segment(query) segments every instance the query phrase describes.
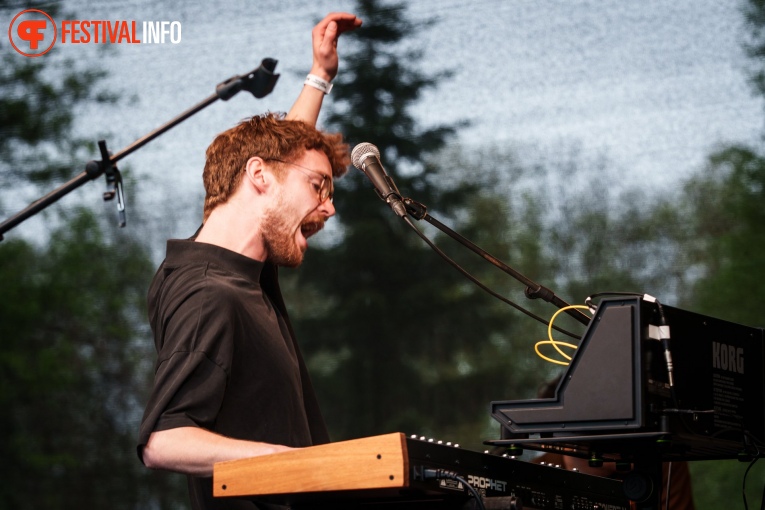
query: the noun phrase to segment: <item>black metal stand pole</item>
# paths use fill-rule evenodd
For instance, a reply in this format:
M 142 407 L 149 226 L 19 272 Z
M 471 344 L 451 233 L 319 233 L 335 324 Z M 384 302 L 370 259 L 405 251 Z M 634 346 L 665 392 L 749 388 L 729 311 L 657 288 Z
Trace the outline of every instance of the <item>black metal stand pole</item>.
M 55 190 L 40 198 L 12 217 L 0 224 L 0 241 L 3 241 L 3 234 L 84 184 L 105 174 L 107 182 L 111 189 L 104 193 L 104 200 L 112 200 L 116 195 L 118 202 L 119 226 L 123 227 L 126 223 L 125 214 L 125 207 L 121 176 L 116 166 L 117 162 L 149 142 L 219 99 L 228 100 L 241 90 L 246 90 L 258 98 L 264 97 L 272 91 L 279 76 L 273 72 L 277 63 L 275 59 L 265 58 L 259 67 L 242 76 L 234 76 L 216 86 L 216 93 L 113 155 L 109 155 L 105 141 L 99 141 L 101 160 L 87 163 L 85 171 Z

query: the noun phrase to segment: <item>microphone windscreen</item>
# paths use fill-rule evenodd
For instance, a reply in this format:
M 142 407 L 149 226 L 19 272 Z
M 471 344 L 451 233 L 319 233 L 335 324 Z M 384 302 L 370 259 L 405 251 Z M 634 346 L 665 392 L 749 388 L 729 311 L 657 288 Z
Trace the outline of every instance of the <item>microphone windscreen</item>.
M 359 169 L 361 169 L 362 162 L 370 155 L 375 155 L 379 160 L 380 156 L 379 149 L 374 145 L 368 142 L 364 142 L 355 146 L 352 151 L 351 156 L 352 164 Z

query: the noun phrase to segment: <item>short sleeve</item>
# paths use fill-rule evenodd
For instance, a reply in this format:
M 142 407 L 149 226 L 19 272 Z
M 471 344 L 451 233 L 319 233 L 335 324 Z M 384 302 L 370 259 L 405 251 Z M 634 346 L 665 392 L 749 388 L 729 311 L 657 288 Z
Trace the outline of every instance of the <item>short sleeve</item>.
M 157 322 L 152 325 L 160 334 L 158 360 L 152 390 L 144 413 L 139 432 L 138 455 L 142 460 L 142 451 L 152 432 L 188 426 L 212 429 L 224 398 L 237 329 L 236 312 L 230 305 L 232 299 L 226 297 L 225 290 L 205 279 L 196 277 L 188 280 L 197 283 L 187 286 L 182 277 L 172 282 L 173 292 L 163 299 Z
M 203 352 L 176 352 L 160 365 L 155 375 L 155 391 L 147 408 L 148 412 L 142 425 L 141 438 L 145 437 L 143 427 L 151 428 L 146 435 L 146 440 L 152 431 L 169 429 L 179 427 L 192 426 L 210 429 L 214 426 L 216 416 L 224 396 L 227 379 L 225 371 L 213 362 Z

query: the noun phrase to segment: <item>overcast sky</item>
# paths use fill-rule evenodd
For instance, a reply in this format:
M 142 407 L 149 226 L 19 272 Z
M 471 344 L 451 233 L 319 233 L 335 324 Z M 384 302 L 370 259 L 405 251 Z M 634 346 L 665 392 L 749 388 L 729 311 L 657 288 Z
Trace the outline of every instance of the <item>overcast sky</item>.
M 746 58 L 741 46 L 745 34 L 740 2 L 713 0 L 644 0 L 636 3 L 619 0 L 503 0 L 440 0 L 411 2 L 409 12 L 414 19 L 437 18 L 437 25 L 412 35 L 412 43 L 423 49 L 425 70 L 454 69 L 457 74 L 423 99 L 414 112 L 424 125 L 470 119 L 471 127 L 462 131 L 456 141 L 471 146 L 526 146 L 531 157 L 555 160 L 559 153 L 578 145 L 586 155 L 604 155 L 613 161 L 623 183 L 673 184 L 697 171 L 711 151 L 720 143 L 757 143 L 763 123 L 762 105 L 746 83 Z M 140 178 L 143 203 L 150 205 L 169 200 L 195 209 L 178 213 L 189 218 L 167 235 L 186 236 L 201 216 L 201 178 L 204 150 L 215 135 L 247 116 L 269 110 L 286 111 L 298 93 L 311 62 L 310 29 L 328 11 L 353 9 L 353 2 L 317 0 L 238 0 L 218 3 L 206 1 L 107 0 L 103 1 L 74 0 L 63 3 L 81 19 L 182 22 L 182 43 L 175 45 L 117 45 L 105 57 L 84 45 L 56 45 L 54 58 L 69 57 L 101 64 L 109 71 L 108 84 L 127 99 L 119 108 L 86 112 L 77 129 L 85 137 L 111 131 L 106 141 L 114 152 L 213 94 L 216 83 L 255 68 L 263 57 L 276 57 L 281 77 L 274 92 L 260 101 L 244 94 L 211 106 L 125 160 Z M 89 190 L 98 201 L 102 183 Z

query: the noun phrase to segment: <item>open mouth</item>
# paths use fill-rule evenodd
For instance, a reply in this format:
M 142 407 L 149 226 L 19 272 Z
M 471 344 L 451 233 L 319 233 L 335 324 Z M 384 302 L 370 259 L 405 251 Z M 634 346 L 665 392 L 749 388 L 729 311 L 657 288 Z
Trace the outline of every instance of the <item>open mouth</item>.
M 324 224 L 322 221 L 309 221 L 302 224 L 300 229 L 303 236 L 307 239 L 312 236 L 318 232 L 323 228 Z

